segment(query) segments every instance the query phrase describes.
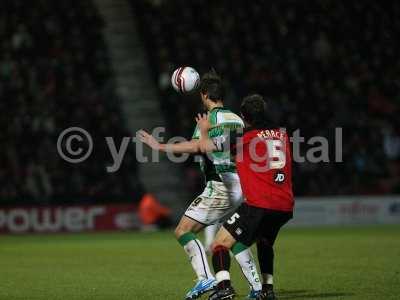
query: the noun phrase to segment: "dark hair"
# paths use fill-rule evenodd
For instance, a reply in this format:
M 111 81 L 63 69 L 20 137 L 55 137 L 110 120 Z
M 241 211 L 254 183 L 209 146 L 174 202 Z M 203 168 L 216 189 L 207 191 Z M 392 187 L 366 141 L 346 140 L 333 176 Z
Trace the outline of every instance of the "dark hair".
M 253 127 L 264 126 L 267 122 L 267 103 L 261 95 L 257 94 L 253 94 L 245 97 L 242 102 L 241 107 L 241 112 L 244 119 L 249 124 Z
M 219 101 L 223 101 L 225 93 L 225 89 L 221 79 L 214 69 L 212 69 L 212 70 L 204 74 L 201 79 L 200 86 L 200 92 L 203 94 L 207 94 L 209 99 L 213 101 L 214 102 Z

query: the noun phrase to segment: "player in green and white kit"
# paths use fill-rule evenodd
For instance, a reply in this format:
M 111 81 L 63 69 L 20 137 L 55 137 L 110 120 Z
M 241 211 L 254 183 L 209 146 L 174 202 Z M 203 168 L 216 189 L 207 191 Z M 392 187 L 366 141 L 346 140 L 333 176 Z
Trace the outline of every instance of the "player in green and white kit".
M 229 152 L 218 151 L 211 153 L 210 157 L 203 154 L 200 165 L 205 176 L 206 186 L 202 194 L 195 198 L 184 214 L 175 230 L 176 237 L 188 255 L 193 268 L 198 278 L 196 285 L 186 294 L 186 299 L 195 299 L 213 288 L 215 284 L 215 279 L 209 268 L 205 251 L 201 241 L 197 239 L 196 234 L 207 226 L 219 223 L 225 220 L 243 201 L 239 178 L 236 172 L 236 168 Z M 202 77 L 200 85 L 200 93 L 202 101 L 209 114 L 212 127 L 209 133 L 210 138 L 216 143 L 223 143 L 231 131 L 245 127 L 240 117 L 223 107 L 224 90 L 220 77 L 214 72 L 209 72 Z M 232 251 L 250 285 L 251 291 L 248 298 L 254 300 L 261 289 L 261 285 L 255 262 L 250 251 L 246 246 L 239 244 Z M 153 136 L 142 130 L 138 133 L 140 140 L 155 150 L 167 152 L 200 154 L 199 142 L 200 132 L 196 126 L 192 140 L 173 144 L 160 144 Z
M 232 160 L 229 152 L 214 152 L 209 155 L 212 156 L 201 155 L 200 167 L 205 176 L 206 186 L 204 191 L 189 207 L 184 215 L 205 225 L 210 225 L 214 223 L 230 213 L 232 209 L 241 203 L 242 199 L 242 193 L 239 178 L 236 172 L 236 168 L 235 164 Z M 210 138 L 216 143 L 220 143 L 224 141 L 226 137 L 227 131 L 234 130 L 244 127 L 243 121 L 237 115 L 222 107 L 216 106 L 209 111 L 210 116 L 209 118 L 212 128 L 209 133 Z M 197 126 L 192 137 L 193 140 L 198 140 L 201 135 Z

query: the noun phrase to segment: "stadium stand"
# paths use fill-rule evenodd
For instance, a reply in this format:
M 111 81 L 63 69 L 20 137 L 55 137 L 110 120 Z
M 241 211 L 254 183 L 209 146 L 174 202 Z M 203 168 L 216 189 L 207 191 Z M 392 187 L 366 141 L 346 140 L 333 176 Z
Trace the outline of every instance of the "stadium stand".
M 395 40 L 400 34 L 400 3 L 396 1 L 379 2 L 375 1 L 309 1 L 306 5 L 299 1 L 253 1 L 251 6 L 245 1 L 233 1 L 130 0 L 149 53 L 149 62 L 159 89 L 160 100 L 171 131 L 175 134 L 184 134 L 189 137 L 193 128 L 194 114 L 200 109 L 195 98 L 183 99 L 172 91 L 168 81 L 173 69 L 182 65 L 191 65 L 203 73 L 213 66 L 226 79 L 230 92 L 228 104 L 237 109 L 241 97 L 252 92 L 260 93 L 271 99 L 271 112 L 275 119 L 292 131 L 299 129 L 306 140 L 313 136 L 327 136 L 330 142 L 330 160 L 334 159 L 334 136 L 336 127 L 343 127 L 343 163 L 304 163 L 296 164 L 294 170 L 295 195 L 383 194 L 400 192 L 400 181 L 399 82 L 400 63 Z M 188 178 L 194 178 L 196 165 L 190 163 L 187 167 Z M 303 145 L 302 154 L 308 149 Z
M 125 128 L 118 100 L 114 95 L 112 78 L 106 48 L 102 36 L 103 23 L 91 1 L 36 1 L 4 0 L 0 5 L 0 94 L 0 127 L 0 195 L 1 203 L 40 203 L 110 201 L 131 201 L 139 198 L 140 186 L 136 171 L 136 162 L 133 151 L 128 151 L 120 171 L 114 174 L 107 174 L 105 168 L 111 164 L 111 157 L 104 140 L 105 136 L 113 136 L 118 146 L 123 136 L 131 136 Z M 91 133 L 94 143 L 92 156 L 82 164 L 74 165 L 63 161 L 58 154 L 56 147 L 57 138 L 61 131 L 72 126 L 79 126 Z

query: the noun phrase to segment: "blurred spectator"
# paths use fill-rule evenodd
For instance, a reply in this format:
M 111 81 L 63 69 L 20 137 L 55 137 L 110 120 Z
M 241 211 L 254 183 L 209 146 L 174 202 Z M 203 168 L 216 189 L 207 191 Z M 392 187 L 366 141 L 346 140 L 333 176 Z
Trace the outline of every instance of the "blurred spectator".
M 166 228 L 172 225 L 171 217 L 171 211 L 169 208 L 162 205 L 159 202 L 155 197 L 155 196 L 149 193 L 145 193 L 140 201 L 138 209 L 139 219 L 143 225 L 143 229 L 145 230 L 161 228 Z

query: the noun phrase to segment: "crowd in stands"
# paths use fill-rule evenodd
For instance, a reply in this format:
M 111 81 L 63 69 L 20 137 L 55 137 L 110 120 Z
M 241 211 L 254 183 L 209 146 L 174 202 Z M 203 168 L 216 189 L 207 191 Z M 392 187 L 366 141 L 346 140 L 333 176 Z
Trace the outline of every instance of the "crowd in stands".
M 300 1 L 265 1 L 143 0 L 131 0 L 147 50 L 155 81 L 158 85 L 161 103 L 171 131 L 175 134 L 190 136 L 193 130 L 195 113 L 201 109 L 197 97 L 181 97 L 170 88 L 169 79 L 173 69 L 183 65 L 189 65 L 204 73 L 213 66 L 226 81 L 229 92 L 227 104 L 237 111 L 241 97 L 256 91 L 270 99 L 270 111 L 273 118 L 291 131 L 298 129 L 307 142 L 312 136 L 323 136 L 329 139 L 329 163 L 295 163 L 293 176 L 296 195 L 388 194 L 400 192 L 400 120 L 399 116 L 400 88 L 400 62 L 398 58 L 400 46 L 400 1 L 373 1 L 315 0 L 304 3 Z M 342 163 L 335 163 L 335 127 L 342 127 Z M 196 181 L 195 164 L 188 164 L 186 170 L 188 177 Z M 310 145 L 304 143 L 300 153 L 305 154 Z
M 4 0 L 0 4 L 0 194 L 0 203 L 44 203 L 103 200 L 114 201 L 132 201 L 138 189 L 138 180 L 136 176 L 136 162 L 132 153 L 127 153 L 121 170 L 113 174 L 106 174 L 106 166 L 111 165 L 111 158 L 103 137 L 113 136 L 119 146 L 121 136 L 127 135 L 118 101 L 113 93 L 113 83 L 107 53 L 102 34 L 104 24 L 91 0 L 76 1 L 60 0 L 55 1 L 45 0 L 38 1 Z M 63 160 L 57 152 L 57 138 L 64 129 L 74 126 L 82 127 L 92 135 L 94 144 L 92 156 L 81 164 L 71 164 Z

